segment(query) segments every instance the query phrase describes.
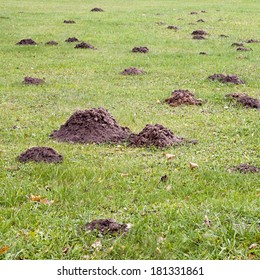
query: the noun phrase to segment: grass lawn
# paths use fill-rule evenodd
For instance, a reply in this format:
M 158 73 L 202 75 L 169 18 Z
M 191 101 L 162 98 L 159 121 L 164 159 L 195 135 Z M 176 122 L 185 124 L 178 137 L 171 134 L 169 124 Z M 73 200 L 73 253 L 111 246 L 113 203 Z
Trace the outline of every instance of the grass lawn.
M 0 86 L 0 259 L 10 260 L 23 259 L 96 259 L 148 260 L 159 259 L 244 259 L 260 259 L 260 194 L 259 173 L 229 173 L 226 168 L 246 163 L 260 167 L 259 152 L 260 140 L 259 110 L 245 108 L 235 102 L 230 102 L 224 95 L 236 92 L 245 93 L 254 98 L 260 98 L 260 43 L 244 43 L 250 39 L 259 40 L 259 20 L 260 6 L 257 0 L 222 1 L 218 0 L 190 1 L 149 0 L 73 1 L 35 0 L 21 1 L 10 0 L 0 3 L 0 53 L 1 61 Z M 75 144 L 58 142 L 49 137 L 53 130 L 58 130 L 75 111 L 101 107 L 107 109 L 121 126 L 128 126 L 133 133 L 138 133 L 148 124 L 160 124 L 168 128 L 177 136 L 198 140 L 198 145 L 184 145 L 163 149 L 130 147 L 126 145 L 98 144 Z M 65 157 L 62 164 L 33 163 L 19 163 L 17 157 L 32 146 L 49 146 Z M 118 236 L 102 236 L 82 229 L 85 224 L 93 220 L 114 218 L 117 222 L 131 224 L 129 233 Z M 163 102 L 175 89 L 188 89 L 205 102 L 200 106 L 185 106 L 171 107 Z M 216 73 L 233 74 L 244 80 L 245 84 L 226 84 L 206 79 Z M 70 36 L 94 45 L 96 49 L 74 49 L 75 43 L 64 42 Z M 137 76 L 123 76 L 119 73 L 130 66 L 142 69 L 147 73 Z M 43 85 L 24 85 L 22 81 L 26 75 L 46 80 Z M 192 40 L 191 32 L 201 28 L 209 33 L 204 40 Z M 38 42 L 38 46 L 20 46 L 15 44 L 26 37 Z M 238 51 L 230 45 L 235 42 L 242 43 L 253 51 Z M 134 46 L 146 46 L 150 50 L 146 54 L 130 52 Z M 32 202 L 31 195 L 40 196 L 51 203 Z M 44 45 L 50 39 L 59 42 L 57 46 Z M 89 12 L 94 7 L 101 7 L 105 12 Z M 177 155 L 173 160 L 167 160 L 165 153 Z M 198 168 L 190 169 L 189 162 L 198 163 Z M 177 31 L 167 28 L 168 24 L 180 27 Z M 76 24 L 64 24 L 63 20 L 74 20 Z M 165 174 L 169 178 L 165 183 L 161 179 Z M 95 246 L 99 240 L 102 246 Z

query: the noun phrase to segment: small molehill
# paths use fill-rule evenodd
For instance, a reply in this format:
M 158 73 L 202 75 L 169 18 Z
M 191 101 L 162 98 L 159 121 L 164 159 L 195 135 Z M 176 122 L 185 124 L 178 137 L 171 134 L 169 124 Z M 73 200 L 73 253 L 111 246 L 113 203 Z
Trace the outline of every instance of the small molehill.
M 23 81 L 23 83 L 28 85 L 30 84 L 37 85 L 45 83 L 46 82 L 42 79 L 30 77 L 25 77 Z
M 114 118 L 110 115 L 108 111 L 102 108 L 93 108 L 89 110 L 81 110 L 77 111 L 67 120 L 65 124 L 61 126 L 59 130 L 55 130 L 50 136 L 55 139 L 62 142 L 83 143 L 104 143 L 108 142 L 117 143 L 124 141 L 129 137 L 130 131 L 127 127 L 123 127 L 119 126 Z
M 202 105 L 202 100 L 194 98 L 194 94 L 187 90 L 178 89 L 173 91 L 171 97 L 165 99 L 165 102 L 169 104 L 171 106 L 175 107 L 183 104 L 188 105 Z
M 144 53 L 150 52 L 149 51 L 148 47 L 135 47 L 132 49 L 133 50 L 131 51 L 137 53 L 135 52 Z
M 252 49 L 251 48 L 239 47 L 238 46 L 237 51 L 252 51 Z
M 90 44 L 85 42 L 82 42 L 78 44 L 73 48 L 89 49 L 97 49 L 95 47 Z
M 69 37 L 69 38 L 65 40 L 65 42 L 69 42 L 70 43 L 75 42 L 79 42 L 79 40 L 75 37 Z
M 208 35 L 208 33 L 206 31 L 202 30 L 196 30 L 192 32 L 191 35 Z
M 243 105 L 244 107 L 249 108 L 254 108 L 259 109 L 260 107 L 260 100 L 250 97 L 247 94 L 243 93 L 234 93 L 226 95 L 226 97 L 231 98 L 235 100 L 239 103 Z
M 97 220 L 93 220 L 92 222 L 88 223 L 84 226 L 85 230 L 90 231 L 95 231 L 103 235 L 109 234 L 110 235 L 115 235 L 124 233 L 128 232 L 129 228 L 130 227 L 126 224 L 121 224 L 117 223 L 114 219 L 101 219 Z
M 63 156 L 59 154 L 53 149 L 49 147 L 33 147 L 24 152 L 18 157 L 18 161 L 23 162 L 27 162 L 32 161 L 37 162 L 56 163 L 61 163 L 63 160 Z
M 58 42 L 54 41 L 49 41 L 44 44 L 48 45 L 52 45 L 53 46 L 58 45 Z
M 215 81 L 216 80 L 223 83 L 227 83 L 240 84 L 244 84 L 245 82 L 237 77 L 236 75 L 229 75 L 219 74 L 215 74 L 210 76 L 209 75 L 208 79 L 211 80 Z
M 67 24 L 74 24 L 77 23 L 73 20 L 64 20 L 64 23 Z
M 16 45 L 37 45 L 37 43 L 33 40 L 29 38 L 30 39 L 24 39 L 20 40 L 17 44 L 16 42 Z
M 176 31 L 179 30 L 179 27 L 171 25 L 170 25 L 166 28 L 171 29 Z
M 96 8 L 98 7 L 91 9 L 91 12 L 103 12 L 105 11 L 101 8 Z
M 202 35 L 194 35 L 192 38 L 192 39 L 197 40 L 205 40 L 206 38 Z
M 226 169 L 230 172 L 236 172 L 245 173 L 243 174 L 248 173 L 256 173 L 260 172 L 260 168 L 252 165 L 246 164 L 240 164 L 240 165 L 232 167 L 233 168 L 230 168 Z
M 163 148 L 183 143 L 185 140 L 184 138 L 178 137 L 173 134 L 172 131 L 159 124 L 151 125 L 152 124 L 147 124 L 143 130 L 138 134 L 131 134 L 129 139 L 130 143 L 131 146 L 142 147 L 147 147 L 154 146 L 158 148 Z
M 143 74 L 146 72 L 142 70 L 134 67 L 130 67 L 130 68 L 123 69 L 125 70 L 120 73 L 123 75 L 138 75 Z

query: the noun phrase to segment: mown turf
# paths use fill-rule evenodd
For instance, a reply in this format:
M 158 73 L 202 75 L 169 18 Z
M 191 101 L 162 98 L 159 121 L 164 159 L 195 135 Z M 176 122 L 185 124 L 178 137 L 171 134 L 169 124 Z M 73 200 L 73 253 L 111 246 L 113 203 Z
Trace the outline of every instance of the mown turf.
M 260 197 L 259 174 L 228 173 L 227 168 L 244 162 L 259 166 L 259 110 L 246 109 L 227 100 L 224 95 L 234 92 L 242 92 L 259 99 L 259 66 L 260 44 L 245 44 L 246 40 L 252 39 L 260 40 L 258 18 L 260 9 L 257 1 L 216 1 L 155 1 L 91 1 L 17 1 L 11 0 L 0 4 L 1 39 L 0 106 L 1 113 L 0 132 L 0 249 L 10 247 L 0 252 L 1 259 L 260 259 L 260 254 Z M 131 148 L 126 145 L 86 145 L 59 143 L 49 138 L 52 131 L 59 128 L 76 110 L 104 107 L 112 114 L 121 126 L 127 126 L 137 134 L 148 124 L 158 123 L 172 130 L 175 135 L 200 141 L 197 145 L 184 145 L 163 150 L 152 148 Z M 113 218 L 119 222 L 133 224 L 128 233 L 118 237 L 108 236 L 103 237 L 81 230 L 84 224 L 98 218 Z M 32 146 L 50 146 L 65 157 L 63 164 L 19 163 L 16 157 Z M 187 89 L 206 102 L 201 106 L 182 106 L 173 108 L 162 102 L 176 89 Z M 209 81 L 207 77 L 216 73 L 234 74 L 245 81 L 245 85 L 235 85 Z M 75 43 L 63 42 L 69 37 L 74 36 L 95 46 L 98 50 L 74 49 Z M 123 76 L 119 73 L 131 66 L 143 69 L 147 73 L 139 76 Z M 45 79 L 45 84 L 36 86 L 22 84 L 25 75 Z M 209 33 L 206 40 L 192 40 L 192 30 L 203 29 Z M 250 52 L 238 52 L 231 44 L 235 42 L 241 42 L 254 50 Z M 17 46 L 17 42 L 25 38 L 33 38 L 39 46 Z M 32 201 L 30 195 L 37 195 L 55 202 L 49 205 Z M 150 51 L 146 54 L 130 52 L 134 46 L 147 46 Z M 103 8 L 105 12 L 99 13 L 89 12 L 96 6 Z M 46 46 L 45 42 L 52 40 L 59 42 L 58 46 Z M 176 158 L 169 162 L 164 153 L 176 154 Z M 200 165 L 196 170 L 190 170 L 189 161 Z M 178 26 L 178 31 L 167 29 L 168 24 Z M 74 20 L 77 24 L 64 24 L 63 20 Z M 103 247 L 91 246 L 99 239 Z M 166 182 L 160 181 L 163 175 L 169 176 Z M 209 227 L 205 223 L 205 215 L 211 222 Z M 250 251 L 249 246 L 254 243 L 258 245 Z M 198 19 L 204 19 L 206 23 L 197 23 Z M 197 11 L 198 15 L 190 15 L 191 11 Z M 220 38 L 223 33 L 229 38 Z M 205 51 L 208 55 L 198 55 Z

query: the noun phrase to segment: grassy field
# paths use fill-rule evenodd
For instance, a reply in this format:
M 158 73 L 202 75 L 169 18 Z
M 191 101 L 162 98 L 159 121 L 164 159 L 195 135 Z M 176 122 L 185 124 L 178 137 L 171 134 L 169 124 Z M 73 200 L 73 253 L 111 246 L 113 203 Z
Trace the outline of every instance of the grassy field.
M 98 1 L 10 0 L 0 3 L 1 40 L 0 45 L 1 68 L 0 83 L 0 259 L 138 259 L 260 259 L 260 195 L 259 174 L 228 173 L 227 168 L 243 163 L 259 166 L 259 110 L 244 108 L 227 100 L 225 94 L 242 91 L 259 100 L 260 54 L 260 44 L 244 44 L 254 50 L 249 52 L 239 52 L 230 44 L 251 39 L 259 40 L 259 19 L 260 7 L 258 1 L 236 0 L 173 1 L 125 0 Z M 175 135 L 200 141 L 197 145 L 184 145 L 163 150 L 152 148 L 135 148 L 124 145 L 83 145 L 57 142 L 49 137 L 52 131 L 59 128 L 76 110 L 104 107 L 112 114 L 120 125 L 128 127 L 137 134 L 148 124 L 160 124 L 172 130 Z M 32 146 L 50 146 L 65 157 L 63 164 L 19 163 L 16 157 Z M 130 223 L 132 227 L 128 233 L 117 237 L 98 235 L 81 230 L 84 224 L 99 218 L 112 218 L 121 223 Z M 174 89 L 187 89 L 206 102 L 201 106 L 181 106 L 174 108 L 162 102 Z M 245 81 L 244 85 L 225 84 L 209 81 L 207 77 L 216 73 L 234 74 Z M 74 43 L 63 42 L 69 37 L 76 37 L 95 46 L 98 50 L 74 49 Z M 146 74 L 138 76 L 123 76 L 119 73 L 131 65 L 145 70 Z M 45 79 L 45 84 L 37 86 L 22 84 L 25 75 Z M 192 40 L 191 31 L 201 28 L 209 33 L 206 40 Z M 17 46 L 16 42 L 29 37 L 37 42 L 38 46 Z M 38 195 L 53 202 L 48 205 L 30 200 L 31 195 Z M 132 53 L 131 49 L 136 46 L 147 46 L 150 51 L 146 54 Z M 102 13 L 89 12 L 93 7 L 101 7 L 106 11 Z M 176 154 L 176 159 L 168 161 L 164 153 Z M 44 45 L 49 40 L 58 41 L 57 47 Z M 190 171 L 189 162 L 196 162 L 200 167 Z M 178 31 L 167 29 L 168 24 L 178 26 Z M 64 24 L 63 20 L 74 20 L 77 24 Z M 159 179 L 164 175 L 169 177 L 165 183 Z M 205 223 L 205 215 L 211 222 L 209 228 Z M 96 247 L 97 241 L 101 241 L 101 246 Z M 198 55 L 204 51 L 209 55 Z M 199 14 L 191 15 L 194 10 Z M 200 18 L 206 22 L 197 22 Z

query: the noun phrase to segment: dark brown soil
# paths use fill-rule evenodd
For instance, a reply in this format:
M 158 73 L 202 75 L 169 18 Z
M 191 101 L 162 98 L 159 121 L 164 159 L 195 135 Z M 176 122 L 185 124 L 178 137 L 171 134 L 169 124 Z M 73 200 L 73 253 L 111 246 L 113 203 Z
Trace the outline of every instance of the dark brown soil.
M 102 143 L 109 142 L 118 143 L 123 141 L 127 139 L 131 131 L 128 128 L 119 126 L 113 116 L 109 114 L 109 112 L 102 108 L 93 108 L 89 110 L 81 110 L 77 111 L 67 120 L 65 124 L 61 126 L 59 130 L 55 130 L 50 136 L 62 142 L 83 143 Z
M 166 28 L 171 29 L 172 29 L 176 31 L 180 29 L 176 26 L 170 25 Z
M 254 39 L 249 39 L 251 40 L 247 40 L 246 43 L 259 43 L 259 41 Z
M 77 23 L 73 20 L 64 20 L 64 23 L 67 24 L 74 24 Z
M 178 90 L 174 90 L 172 93 L 171 97 L 165 99 L 165 102 L 174 107 L 177 106 L 184 104 L 187 105 L 202 105 L 202 100 L 194 98 L 194 94 L 190 92 L 188 91 L 190 90 L 184 90 L 180 89 Z
M 207 53 L 205 52 L 201 52 L 198 54 L 203 55 L 207 55 Z
M 208 35 L 208 33 L 206 31 L 202 30 L 196 30 L 192 32 L 191 35 Z
M 41 79 L 37 78 L 29 77 L 25 77 L 23 83 L 26 84 L 30 84 L 37 85 L 45 83 L 45 81 Z
M 164 148 L 166 147 L 180 144 L 186 140 L 184 139 L 176 136 L 168 129 L 159 124 L 152 125 L 148 124 L 147 124 L 143 130 L 138 134 L 131 134 L 129 139 L 130 143 L 131 146 L 142 147 L 147 147 L 154 146 L 158 148 Z
M 128 232 L 128 225 L 126 224 L 120 224 L 115 221 L 116 220 L 110 219 L 101 219 L 99 220 L 93 220 L 92 222 L 88 223 L 84 226 L 85 229 L 89 231 L 95 231 L 102 234 L 103 235 L 107 234 L 114 235 L 121 234 L 127 232 Z
M 78 44 L 73 48 L 89 49 L 97 49 L 95 47 L 90 44 L 85 42 L 82 42 Z
M 195 35 L 191 38 L 197 40 L 202 40 L 206 39 L 204 36 L 200 35 Z
M 204 22 L 202 23 L 206 22 L 202 19 L 198 19 L 200 20 L 197 20 L 197 22 Z
M 227 76 L 223 74 L 215 74 L 213 75 L 208 77 L 209 80 L 213 80 L 214 82 L 216 80 L 223 83 L 227 83 L 240 84 L 244 84 L 245 82 L 237 77 L 236 75 L 227 75 Z
M 247 94 L 243 93 L 234 93 L 226 95 L 228 97 L 234 99 L 239 103 L 246 107 L 247 108 L 255 108 L 259 109 L 260 107 L 260 100 L 250 97 Z
M 234 43 L 230 46 L 237 47 L 244 47 L 243 43 Z
M 105 11 L 101 8 L 95 8 L 91 9 L 91 12 L 103 12 Z
M 52 45 L 53 46 L 58 45 L 58 42 L 54 41 L 49 41 L 44 44 L 48 45 Z
M 237 166 L 234 166 L 234 167 L 227 169 L 232 172 L 249 173 L 256 173 L 260 172 L 260 168 L 252 165 L 246 164 L 241 164 Z
M 79 42 L 79 40 L 75 37 L 69 37 L 69 38 L 64 41 L 66 42 L 70 42 L 68 43 L 75 42 Z
M 16 45 L 37 45 L 37 44 L 34 40 L 30 39 L 23 39 L 19 41 Z
M 142 70 L 134 67 L 130 67 L 130 68 L 123 69 L 125 70 L 120 73 L 123 75 L 138 75 L 146 73 Z
M 147 47 L 134 47 L 132 50 L 132 52 L 146 53 L 150 51 L 149 50 Z
M 18 158 L 18 160 L 21 162 L 26 162 L 33 161 L 38 162 L 57 163 L 61 163 L 63 160 L 63 156 L 58 154 L 55 150 L 49 147 L 33 147 L 22 153 Z
M 252 49 L 251 48 L 239 47 L 238 46 L 237 51 L 252 51 Z

